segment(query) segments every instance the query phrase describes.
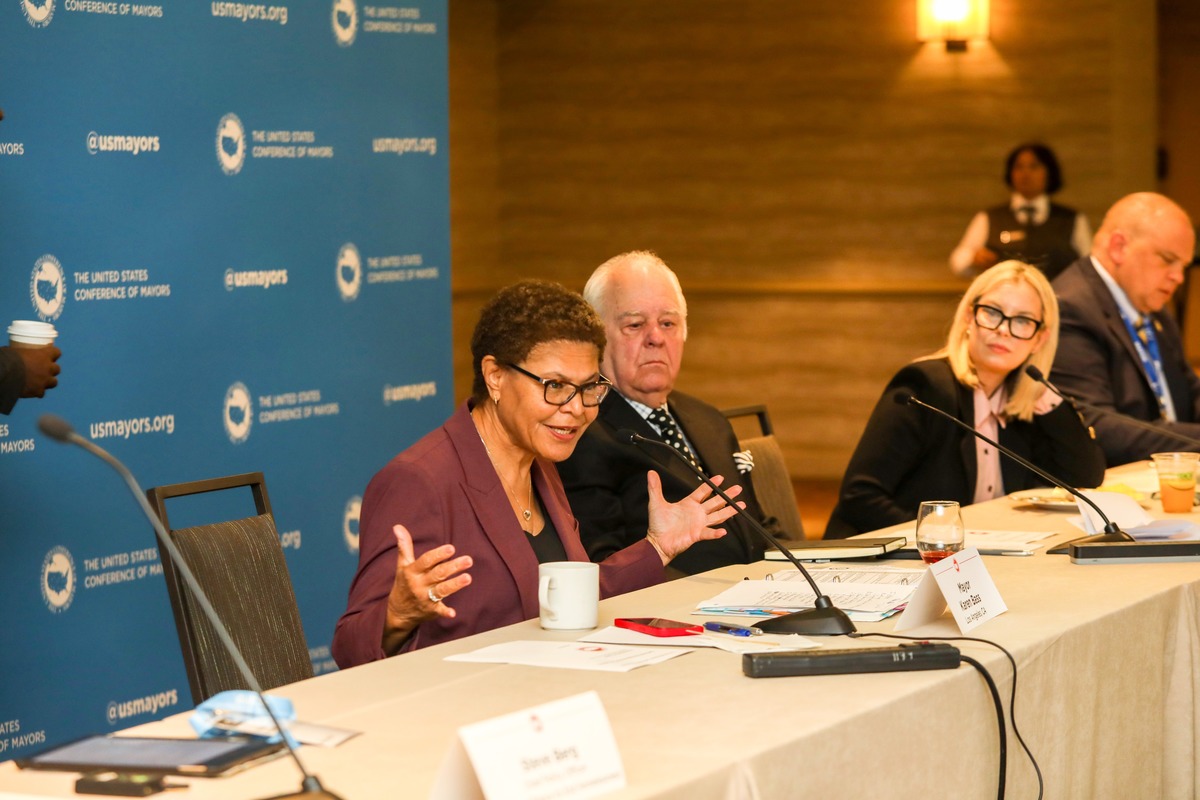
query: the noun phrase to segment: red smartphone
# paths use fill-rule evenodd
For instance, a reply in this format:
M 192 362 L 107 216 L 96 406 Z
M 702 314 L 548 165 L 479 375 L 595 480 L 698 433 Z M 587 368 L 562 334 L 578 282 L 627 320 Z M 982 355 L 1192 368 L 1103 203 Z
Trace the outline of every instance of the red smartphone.
M 703 633 L 703 626 L 661 618 L 617 618 L 614 622 L 616 627 L 625 628 L 658 637 L 671 637 L 697 635 Z

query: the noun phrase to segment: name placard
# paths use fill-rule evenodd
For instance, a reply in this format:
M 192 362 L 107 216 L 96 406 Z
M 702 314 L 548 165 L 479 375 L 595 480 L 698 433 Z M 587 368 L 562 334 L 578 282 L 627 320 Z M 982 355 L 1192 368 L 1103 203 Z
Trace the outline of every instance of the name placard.
M 964 634 L 1008 610 L 976 547 L 967 548 L 929 566 L 908 605 L 897 621 L 895 631 L 911 629 L 936 620 L 948 605 L 961 632 Z
M 626 784 L 623 766 L 610 725 L 598 694 L 592 691 L 462 727 L 441 766 L 431 796 L 431 800 L 526 800 L 591 798 L 623 788 Z

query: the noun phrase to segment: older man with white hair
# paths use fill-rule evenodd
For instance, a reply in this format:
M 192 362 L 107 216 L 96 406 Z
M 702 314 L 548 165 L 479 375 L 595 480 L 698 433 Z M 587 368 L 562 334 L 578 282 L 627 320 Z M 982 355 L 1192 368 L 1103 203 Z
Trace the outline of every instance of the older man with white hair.
M 700 482 L 692 471 L 669 453 L 635 447 L 617 435 L 623 428 L 670 444 L 710 476 L 722 475 L 726 486 L 742 484 L 745 507 L 775 535 L 781 534 L 772 518 L 764 518 L 747 475 L 741 474 L 734 456 L 740 450 L 733 429 L 718 409 L 674 389 L 687 334 L 687 306 L 676 274 L 651 252 L 633 251 L 612 258 L 596 269 L 584 289 L 584 297 L 597 311 L 606 327 L 607 343 L 600 371 L 615 385 L 600 407 L 598 418 L 585 433 L 572 456 L 558 466 L 572 509 L 581 527 L 581 539 L 595 562 L 645 537 L 648 523 L 646 473 L 652 469 L 661 476 L 664 496 L 671 502 L 688 495 Z M 725 537 L 696 543 L 668 565 L 674 573 L 693 574 L 733 563 L 749 563 L 762 558 L 763 542 L 745 521 L 736 516 L 725 522 Z

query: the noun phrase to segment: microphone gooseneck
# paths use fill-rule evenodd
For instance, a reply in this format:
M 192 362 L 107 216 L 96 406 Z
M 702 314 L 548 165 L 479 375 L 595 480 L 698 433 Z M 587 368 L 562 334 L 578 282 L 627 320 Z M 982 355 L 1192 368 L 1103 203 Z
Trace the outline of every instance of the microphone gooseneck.
M 1025 372 L 1030 378 L 1044 386 L 1056 395 L 1069 403 L 1074 407 L 1078 409 L 1078 405 L 1075 399 L 1063 393 L 1057 386 L 1050 382 L 1038 367 L 1032 364 L 1028 364 L 1025 368 Z
M 1071 544 L 1113 541 L 1134 541 L 1131 537 L 1112 522 L 1096 503 L 1079 491 L 1011 450 L 985 436 L 956 417 L 911 395 L 894 395 L 896 404 L 917 406 L 948 420 L 977 438 L 994 447 L 1001 453 L 1053 485 L 1060 488 L 1089 505 L 1105 523 L 1104 533 L 1082 539 L 1076 540 Z
M 49 414 L 43 414 L 39 419 L 37 424 L 42 433 L 43 433 L 56 441 L 65 443 L 70 441 L 70 436 L 74 434 L 72 426 L 64 419 L 55 415 Z
M 810 636 L 819 635 L 845 635 L 856 631 L 854 624 L 844 612 L 836 607 L 828 596 L 823 594 L 809 572 L 797 558 L 750 514 L 742 508 L 703 472 L 674 447 L 663 442 L 643 436 L 631 430 L 621 428 L 617 438 L 636 447 L 648 444 L 665 450 L 684 464 L 706 485 L 711 489 L 742 517 L 769 544 L 784 555 L 799 571 L 809 584 L 816 597 L 814 609 L 800 611 L 755 623 L 754 627 L 772 633 L 795 634 Z
M 46 435 L 56 441 L 81 447 L 107 463 L 120 475 L 138 502 L 140 508 L 151 524 L 159 541 L 169 554 L 174 565 L 248 685 L 258 696 L 275 727 L 280 732 L 283 743 L 303 776 L 302 790 L 294 794 L 281 795 L 271 800 L 295 797 L 341 799 L 336 795 L 323 788 L 318 778 L 305 768 L 287 732 L 264 696 L 260 684 L 179 550 L 150 506 L 144 492 L 128 468 L 104 449 L 77 434 L 67 421 L 55 415 L 43 414 L 38 421 L 38 428 Z
M 1069 403 L 1078 410 L 1086 410 L 1098 415 L 1109 416 L 1124 424 L 1139 428 L 1158 435 L 1170 438 L 1200 450 L 1200 439 L 1186 435 L 1172 429 L 1155 425 L 1150 422 L 1116 412 L 1084 402 L 1061 391 L 1058 387 L 1048 380 L 1040 370 L 1033 365 L 1027 365 L 1025 371 L 1028 376 L 1043 385 L 1055 394 Z

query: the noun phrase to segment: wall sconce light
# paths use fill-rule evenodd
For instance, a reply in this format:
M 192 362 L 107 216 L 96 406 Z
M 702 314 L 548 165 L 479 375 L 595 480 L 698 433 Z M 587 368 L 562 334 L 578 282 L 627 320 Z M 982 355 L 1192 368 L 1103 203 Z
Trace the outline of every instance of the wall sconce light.
M 984 40 L 988 39 L 989 0 L 918 0 L 917 9 L 918 41 L 945 41 L 946 52 L 965 52 L 969 40 Z

